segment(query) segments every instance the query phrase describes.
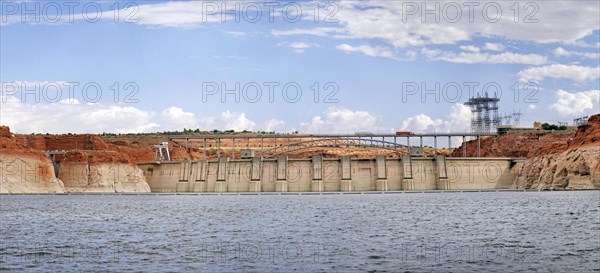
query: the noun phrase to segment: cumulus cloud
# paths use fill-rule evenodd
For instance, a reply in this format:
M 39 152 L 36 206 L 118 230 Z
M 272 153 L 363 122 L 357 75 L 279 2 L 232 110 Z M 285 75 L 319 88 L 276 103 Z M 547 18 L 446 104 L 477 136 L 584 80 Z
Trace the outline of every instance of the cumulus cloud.
M 25 95 L 15 91 L 15 84 L 18 84 L 19 90 L 26 86 L 30 90 L 40 89 L 43 84 L 50 86 L 56 82 L 13 82 L 9 83 L 2 83 L 0 91 L 0 124 L 10 126 L 13 131 L 19 133 L 100 133 L 104 132 L 125 133 L 140 133 L 170 130 L 195 129 L 211 130 L 216 129 L 241 131 L 254 129 L 256 123 L 248 118 L 245 113 L 225 111 L 218 116 L 199 117 L 195 114 L 174 106 L 164 109 L 157 115 L 152 111 L 143 110 L 132 104 L 96 103 L 82 102 L 73 97 L 61 98 L 53 94 L 51 100 L 46 96 L 35 97 L 31 94 Z
M 556 111 L 559 115 L 571 117 L 587 113 L 594 114 L 600 112 L 600 90 L 594 90 L 579 92 L 572 93 L 562 90 L 558 90 L 556 93 L 556 97 L 557 99 L 555 103 L 551 104 L 549 108 Z
M 328 107 L 322 116 L 314 116 L 310 122 L 301 122 L 298 130 L 302 133 L 350 133 L 362 131 L 376 131 L 378 128 L 377 123 L 379 119 L 376 115 L 366 111 L 354 111 L 344 107 Z
M 166 109 L 161 112 L 161 123 L 163 123 L 163 129 L 168 130 L 180 130 L 184 128 L 190 129 L 194 129 L 199 128 L 200 120 L 196 118 L 195 114 L 190 112 L 186 112 L 181 108 L 173 106 Z
M 228 110 L 223 112 L 217 117 L 196 117 L 195 113 L 186 112 L 181 108 L 172 106 L 166 109 L 161 112 L 161 123 L 163 124 L 162 128 L 169 130 L 180 130 L 184 128 L 192 129 L 209 130 L 217 129 L 220 130 L 232 130 L 239 131 L 248 130 L 250 131 L 254 129 L 256 123 L 246 117 L 245 113 L 232 112 Z
M 541 81 L 546 78 L 569 79 L 573 80 L 577 82 L 582 82 L 594 80 L 600 78 L 600 67 L 591 67 L 575 65 L 552 64 L 545 66 L 529 68 L 521 71 L 517 74 L 521 79 L 523 81 Z
M 104 132 L 131 133 L 147 132 L 159 128 L 158 124 L 152 122 L 153 113 L 132 106 L 106 105 L 98 103 L 81 103 L 76 100 L 66 100 L 56 103 L 38 103 L 30 104 L 22 102 L 17 98 L 13 96 L 2 95 L 2 100 L 0 110 L 0 123 L 11 127 L 12 131 L 20 133 L 100 133 Z
M 252 131 L 256 125 L 255 122 L 247 118 L 245 113 L 232 112 L 228 110 L 221 113 L 218 121 L 217 119 L 218 124 L 223 124 L 218 128 L 227 129 L 231 129 L 237 131 L 241 131 L 245 130 Z
M 161 111 L 157 121 L 153 112 L 140 109 L 132 106 L 106 105 L 98 103 L 81 103 L 76 100 L 63 101 L 56 103 L 46 103 L 26 104 L 11 96 L 4 96 L 0 109 L 0 124 L 10 126 L 12 131 L 19 133 L 99 133 L 105 132 L 126 133 L 137 133 L 191 129 L 211 130 L 215 129 L 240 131 L 247 130 L 252 130 L 257 126 L 255 122 L 246 117 L 245 113 L 226 111 L 215 117 L 198 117 L 193 113 L 185 111 L 181 108 L 172 106 Z M 271 126 L 282 125 L 270 121 Z
M 419 114 L 412 117 L 405 119 L 402 123 L 402 130 L 417 132 L 432 132 L 444 123 L 442 119 L 436 119 L 432 118 L 425 114 Z
M 265 131 L 271 132 L 273 131 L 278 132 L 282 129 L 280 128 L 285 125 L 285 122 L 283 120 L 275 119 L 276 118 L 266 121 L 264 125 Z
M 466 131 L 470 126 L 471 113 L 470 108 L 462 104 L 457 103 L 452 106 L 448 114 L 446 119 L 433 118 L 425 114 L 419 114 L 405 119 L 402 123 L 401 129 L 404 131 L 409 131 L 419 133 L 446 132 Z

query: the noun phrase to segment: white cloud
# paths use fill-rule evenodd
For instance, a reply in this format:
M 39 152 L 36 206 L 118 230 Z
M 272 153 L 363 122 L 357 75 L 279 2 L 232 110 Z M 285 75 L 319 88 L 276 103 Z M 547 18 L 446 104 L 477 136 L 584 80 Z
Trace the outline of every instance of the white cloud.
M 285 122 L 282 120 L 275 119 L 271 119 L 267 121 L 266 121 L 264 125 L 264 131 L 271 132 L 271 131 L 280 132 L 281 128 L 281 127 L 285 125 Z
M 391 49 L 377 46 L 375 47 L 367 45 L 353 46 L 346 44 L 341 44 L 337 46 L 336 45 L 336 49 L 343 51 L 347 53 L 354 52 L 359 52 L 372 57 L 381 57 L 393 59 L 398 59 L 395 54 Z
M 299 49 L 304 49 L 312 47 L 312 44 L 308 44 L 303 42 L 293 42 L 295 43 L 290 43 L 288 46 L 292 48 Z
M 425 56 L 430 59 L 432 59 L 438 56 L 442 53 L 442 51 L 438 49 L 432 49 L 424 47 L 422 48 L 421 49 L 421 54 Z
M 203 23 L 218 23 L 225 19 L 230 22 L 234 22 L 232 18 L 230 17 L 221 18 L 220 13 L 213 15 L 212 16 L 209 7 L 203 2 L 195 1 L 185 2 L 182 1 L 178 2 L 155 3 L 149 4 L 139 5 L 135 17 L 140 25 L 175 27 L 192 27 L 197 26 Z M 235 8 L 235 5 L 230 5 L 227 9 Z M 212 2 L 211 4 L 219 5 L 219 2 Z
M 344 107 L 330 107 L 324 112 L 324 116 L 314 116 L 310 122 L 301 122 L 298 130 L 302 133 L 350 133 L 364 131 L 371 131 L 373 132 L 378 130 L 377 123 L 380 119 L 375 115 L 366 111 L 354 111 Z
M 596 42 L 595 44 L 591 44 L 585 41 L 581 40 L 578 40 L 574 41 L 568 41 L 564 42 L 565 45 L 569 45 L 574 46 L 588 48 L 600 48 L 600 42 Z
M 419 114 L 412 117 L 405 119 L 402 123 L 402 130 L 416 132 L 431 132 L 445 123 L 440 119 L 434 119 L 425 114 Z
M 557 47 L 559 48 L 556 48 L 553 52 L 554 55 L 559 56 L 570 56 L 571 54 L 571 53 L 561 47 Z
M 440 60 L 457 63 L 470 63 L 468 64 L 477 63 L 500 64 L 522 64 L 539 65 L 547 63 L 547 57 L 536 54 L 522 54 L 507 52 L 496 54 L 483 53 L 475 52 L 462 52 L 457 54 L 452 52 L 448 52 L 437 58 Z
M 342 29 L 341 28 L 327 27 L 318 27 L 316 28 L 307 29 L 303 28 L 298 28 L 287 30 L 271 30 L 271 34 L 275 35 L 276 36 L 299 35 L 306 35 L 323 36 L 327 36 L 341 31 Z
M 252 131 L 256 123 L 246 117 L 245 113 L 230 112 L 229 110 L 221 113 L 219 120 L 217 120 L 218 124 L 223 124 L 221 128 L 226 129 L 231 129 L 237 131 L 241 131 L 245 130 Z
M 579 82 L 591 81 L 600 78 L 600 67 L 590 67 L 575 65 L 552 64 L 545 66 L 529 68 L 521 71 L 517 74 L 521 79 L 521 81 L 541 81 L 546 78 L 569 79 Z
M 559 115 L 564 116 L 572 117 L 586 113 L 594 114 L 600 112 L 600 90 L 594 90 L 572 93 L 567 92 L 563 90 L 558 90 L 556 93 L 557 100 L 555 103 L 551 104 L 549 108 L 556 111 Z
M 554 50 L 553 49 L 553 54 L 557 56 L 562 56 L 566 57 L 573 56 L 578 56 L 591 59 L 600 59 L 600 53 L 594 52 L 569 51 L 561 47 L 559 47 Z
M 539 23 L 526 23 L 522 21 L 525 14 L 521 16 L 519 23 L 514 22 L 515 18 L 511 14 L 504 12 L 497 22 L 492 22 L 482 14 L 488 14 L 483 9 L 486 5 L 480 2 L 472 11 L 474 16 L 471 22 L 468 7 L 459 3 L 462 7 L 462 15 L 457 22 L 448 22 L 447 16 L 441 16 L 442 20 L 439 24 L 434 21 L 433 16 L 427 16 L 423 22 L 423 7 L 419 5 L 419 11 L 414 15 L 403 18 L 407 13 L 406 1 L 342 1 L 337 3 L 340 8 L 339 12 L 334 15 L 342 29 L 336 30 L 334 35 L 351 39 L 371 39 L 384 41 L 397 48 L 433 45 L 448 45 L 470 40 L 476 36 L 504 38 L 510 40 L 532 41 L 539 43 L 548 43 L 559 42 L 563 43 L 574 42 L 592 34 L 600 23 L 597 15 L 599 11 L 598 5 L 593 1 L 543 1 L 535 2 L 528 10 L 536 9 L 535 14 L 527 13 L 534 19 L 538 19 Z M 509 11 L 514 2 L 493 2 L 503 11 Z M 318 30 L 313 33 L 320 36 L 331 35 L 331 31 Z M 490 44 L 487 49 L 491 50 L 500 51 L 503 47 Z M 295 30 L 300 34 L 311 34 L 309 28 L 301 31 Z M 423 2 L 430 8 L 434 8 L 433 3 Z M 525 3 L 520 3 L 520 9 L 524 8 Z M 447 4 L 443 1 L 441 7 Z M 491 18 L 495 14 L 491 12 Z
M 307 49 L 313 47 L 319 47 L 319 45 L 314 43 L 296 42 L 288 43 L 290 42 L 282 42 L 277 44 L 279 46 L 285 46 L 294 49 L 294 52 L 298 53 L 302 53 Z
M 492 43 L 486 42 L 483 49 L 491 51 L 496 51 L 500 52 L 505 50 L 505 46 L 501 44 L 497 43 Z
M 194 113 L 188 112 L 183 111 L 183 109 L 178 107 L 173 106 L 166 109 L 161 112 L 161 122 L 165 130 L 182 130 L 183 128 L 190 129 L 195 129 L 199 127 L 200 121 L 196 118 Z
M 215 129 L 222 130 L 233 130 L 238 131 L 249 130 L 249 131 L 253 130 L 256 123 L 246 117 L 245 113 L 232 112 L 228 110 L 223 112 L 217 117 L 196 117 L 195 113 L 186 112 L 181 108 L 172 106 L 166 109 L 161 112 L 161 121 L 163 130 L 181 130 L 184 128 L 190 129 L 211 130 Z
M 254 129 L 256 123 L 247 118 L 245 114 L 228 111 L 222 112 L 218 117 L 197 117 L 194 113 L 185 111 L 181 108 L 174 106 L 164 109 L 157 118 L 153 112 L 140 109 L 131 104 L 82 103 L 78 99 L 72 98 L 61 99 L 56 102 L 50 102 L 41 98 L 38 103 L 33 96 L 22 97 L 19 93 L 13 93 L 14 83 L 3 83 L 0 94 L 0 124 L 10 126 L 13 131 L 19 133 L 92 133 L 112 132 L 119 133 L 140 133 L 157 131 L 191 129 L 199 128 L 205 130 L 211 130 L 216 129 L 241 131 Z M 39 88 L 43 82 L 19 82 L 19 86 L 27 86 L 29 91 L 34 87 Z
M 83 104 L 76 100 L 66 100 L 56 103 L 38 103 L 32 104 L 24 103 L 12 95 L 3 95 L 0 107 L 0 123 L 11 127 L 12 131 L 19 133 L 98 133 L 106 132 L 131 133 L 148 132 L 160 126 L 152 121 L 153 113 L 145 111 L 132 106 L 106 105 L 98 103 L 89 103 Z
M 538 107 L 537 106 L 533 104 L 529 104 L 531 105 L 528 105 L 528 109 L 530 110 L 534 110 Z
M 479 52 L 480 50 L 480 48 L 472 45 L 468 45 L 466 46 L 460 46 L 459 48 L 464 51 L 473 52 Z
M 246 32 L 236 31 L 222 31 L 222 32 L 233 36 L 242 37 L 247 35 L 247 33 Z
M 421 114 L 405 119 L 402 123 L 401 129 L 404 131 L 409 131 L 417 133 L 434 132 L 447 132 L 468 131 L 470 127 L 471 112 L 469 107 L 458 103 L 451 107 L 450 111 L 447 115 L 447 119 L 433 118 L 425 114 Z
M 491 22 L 483 13 L 494 17 L 493 7 L 485 13 L 483 2 L 478 2 L 472 10 L 461 2 L 442 2 L 438 11 L 442 22 L 436 23 L 432 16 L 424 15 L 424 6 L 419 6 L 415 15 L 408 15 L 406 1 L 366 1 L 347 1 L 335 2 L 338 11 L 333 14 L 333 20 L 338 20 L 337 24 L 330 23 L 335 27 L 296 28 L 289 30 L 271 30 L 272 35 L 310 35 L 327 36 L 332 35 L 354 39 L 377 39 L 399 48 L 411 46 L 446 45 L 469 40 L 476 36 L 505 38 L 511 40 L 533 41 L 540 43 L 548 43 L 559 42 L 567 44 L 581 44 L 581 39 L 596 31 L 600 22 L 598 18 L 599 8 L 596 1 L 543 1 L 533 2 L 533 6 L 528 3 L 520 3 L 520 20 L 517 24 L 510 8 L 514 9 L 513 2 L 506 1 L 493 2 L 504 12 L 497 22 Z M 138 24 L 148 26 L 193 27 L 208 23 L 221 23 L 224 19 L 228 22 L 236 23 L 232 15 L 221 15 L 234 11 L 238 17 L 244 17 L 246 3 L 238 3 L 227 1 L 206 2 L 202 1 L 171 1 L 143 4 L 139 5 L 133 18 L 138 20 Z M 451 14 L 443 14 L 448 10 L 452 13 L 455 9 L 451 7 L 446 10 L 446 5 L 458 4 L 462 11 L 457 22 L 449 22 Z M 300 3 L 304 12 L 303 19 L 307 21 L 315 19 L 312 13 L 312 3 Z M 270 14 L 276 22 L 284 22 L 281 10 L 284 5 L 280 5 Z M 11 24 L 20 21 L 20 15 L 7 16 L 7 22 L 1 24 Z M 264 13 L 260 21 L 268 22 L 268 6 L 259 4 Z M 523 23 L 524 16 L 539 20 L 537 23 Z M 428 9 L 434 8 L 435 3 L 417 2 L 416 4 L 426 4 Z M 121 14 L 130 14 L 131 10 L 121 10 Z M 112 16 L 103 16 L 103 20 L 113 20 Z M 81 14 L 77 14 L 74 20 L 82 20 Z M 216 14 L 212 15 L 212 8 L 218 8 Z M 325 19 L 326 14 L 321 14 L 319 19 Z M 251 13 L 255 8 L 248 7 Z M 63 16 L 63 22 L 69 16 Z

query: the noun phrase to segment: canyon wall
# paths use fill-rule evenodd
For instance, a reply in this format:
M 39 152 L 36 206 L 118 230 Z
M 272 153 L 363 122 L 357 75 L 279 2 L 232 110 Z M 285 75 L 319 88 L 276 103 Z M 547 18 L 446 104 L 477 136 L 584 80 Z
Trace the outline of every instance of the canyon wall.
M 127 158 L 124 154 L 112 151 L 69 151 L 65 156 L 61 163 L 58 178 L 63 181 L 66 192 L 149 192 L 150 190 L 141 170 Z
M 566 149 L 561 152 L 549 153 L 545 155 L 531 158 L 518 171 L 520 174 L 515 182 L 515 186 L 519 188 L 548 189 L 600 189 L 600 113 L 589 118 L 587 124 L 578 127 L 577 131 L 566 143 Z
M 570 149 L 561 153 L 554 153 L 539 157 L 531 158 L 517 170 L 519 174 L 515 182 L 515 188 L 532 189 L 600 189 L 600 146 L 588 146 L 575 149 Z
M 600 189 L 600 114 L 590 116 L 587 124 L 580 126 L 574 131 L 512 133 L 495 137 L 481 138 L 481 157 L 521 157 L 528 158 L 525 162 L 516 166 L 517 177 L 513 185 L 516 189 Z M 463 149 L 467 149 L 467 157 L 476 155 L 477 140 L 473 140 L 464 143 L 454 151 L 451 155 L 462 156 Z
M 100 137 L 96 135 L 15 135 L 11 134 L 8 127 L 1 126 L 0 131 L 0 170 L 1 174 L 0 193 L 46 193 L 81 192 L 149 192 L 150 188 L 146 182 L 142 172 L 135 163 L 139 160 L 146 160 L 152 157 L 151 151 L 113 144 L 108 144 Z M 41 151 L 65 151 L 64 155 L 59 153 L 54 156 L 55 166 Z
M 4 126 L 0 126 L 0 194 L 13 193 L 63 193 L 64 189 L 62 181 L 56 178 L 53 167 L 50 161 L 39 151 L 34 150 L 16 142 L 8 127 Z

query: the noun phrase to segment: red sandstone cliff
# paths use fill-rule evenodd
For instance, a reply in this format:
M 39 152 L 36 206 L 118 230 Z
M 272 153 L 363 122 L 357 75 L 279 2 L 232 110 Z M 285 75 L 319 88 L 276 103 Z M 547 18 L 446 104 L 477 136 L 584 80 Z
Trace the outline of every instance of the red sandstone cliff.
M 550 153 L 529 159 L 526 163 L 522 165 L 518 171 L 519 175 L 514 185 L 519 188 L 552 189 L 600 189 L 600 113 L 589 118 L 587 124 L 578 127 L 577 131 L 567 143 L 566 151 Z
M 529 158 L 545 155 L 551 153 L 559 153 L 567 150 L 569 141 L 573 139 L 576 131 L 568 131 L 564 132 L 550 132 L 528 133 L 519 133 L 502 135 L 495 137 L 482 137 L 480 154 L 481 157 L 507 157 L 516 158 L 520 157 Z M 477 156 L 477 140 L 472 140 L 464 143 L 453 151 L 450 156 L 455 157 L 463 157 L 466 145 L 466 154 L 469 158 Z
M 87 134 L 83 135 L 14 135 L 9 132 L 7 127 L 0 127 L 0 149 L 2 162 L 6 162 L 0 169 L 3 173 L 2 193 L 11 193 L 22 192 L 26 193 L 43 192 L 101 192 L 150 192 L 142 172 L 135 163 L 146 160 L 152 157 L 151 151 L 129 147 L 123 147 L 113 144 L 107 144 L 100 136 Z M 17 160 L 22 168 L 28 168 L 22 161 L 31 161 L 33 158 L 44 171 L 34 177 L 43 181 L 54 181 L 60 185 L 58 189 L 36 190 L 30 187 L 24 187 L 12 180 L 33 180 L 33 175 L 15 173 L 11 162 Z M 58 179 L 55 177 L 52 163 L 43 155 L 41 151 L 56 151 L 66 151 L 66 155 L 56 155 L 55 160 L 59 164 Z M 32 183 L 24 183 L 28 186 Z
M 69 192 L 150 192 L 150 188 L 146 182 L 143 173 L 131 160 L 129 155 L 123 153 L 112 151 L 85 151 L 75 150 L 67 152 L 61 163 L 59 178 L 64 182 L 65 190 Z
M 63 184 L 60 180 L 56 178 L 52 164 L 39 150 L 29 148 L 17 142 L 7 126 L 0 126 L 0 193 L 52 193 L 63 192 Z
M 597 146 L 600 145 L 600 113 L 589 118 L 587 124 L 578 127 L 578 129 L 576 133 L 571 141 L 569 141 L 569 149 L 572 149 L 587 146 L 593 145 Z

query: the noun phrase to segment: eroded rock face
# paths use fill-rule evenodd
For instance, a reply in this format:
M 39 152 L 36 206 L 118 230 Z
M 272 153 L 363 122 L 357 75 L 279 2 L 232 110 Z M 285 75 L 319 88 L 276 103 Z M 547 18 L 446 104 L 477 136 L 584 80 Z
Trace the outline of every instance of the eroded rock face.
M 552 154 L 541 157 L 531 159 L 520 167 L 518 171 L 519 175 L 515 183 L 516 188 L 531 189 L 600 189 L 600 145 L 598 146 L 588 146 L 570 150 L 559 154 Z
M 61 181 L 56 178 L 51 162 L 39 151 L 27 147 L 16 142 L 14 136 L 10 131 L 9 127 L 5 126 L 0 126 L 0 193 L 4 194 L 9 193 L 59 193 L 63 192 L 63 185 Z
M 142 170 L 138 168 L 135 164 L 130 163 L 122 154 L 110 151 L 99 151 L 94 153 L 77 151 L 72 151 L 66 154 L 61 166 L 58 177 L 63 181 L 66 192 L 150 192 L 150 188 L 146 181 Z
M 568 147 L 568 142 L 573 139 L 576 131 L 569 131 L 565 132 L 553 132 L 538 136 L 534 133 L 517 133 L 505 135 L 501 135 L 496 137 L 482 137 L 480 142 L 481 146 L 480 153 L 480 157 L 500 157 L 523 158 L 529 158 L 546 155 L 552 153 L 557 153 L 564 152 Z M 466 150 L 466 157 L 477 157 L 477 140 L 472 140 L 464 143 L 453 151 L 450 156 L 455 157 L 463 157 Z
M 17 193 L 60 193 L 64 192 L 63 183 L 55 177 L 53 167 L 49 160 L 42 158 L 33 156 L 29 156 L 21 154 L 10 154 L 5 151 L 0 151 L 0 194 Z
M 569 140 L 567 150 L 563 152 L 550 153 L 542 156 L 531 158 L 521 166 L 518 167 L 518 176 L 514 187 L 528 189 L 600 189 L 600 115 L 594 115 L 588 120 L 587 124 L 579 127 L 573 138 Z
M 8 126 L 0 126 L 0 137 L 5 138 L 11 138 L 13 137 Z
M 593 145 L 600 145 L 600 114 L 594 115 L 589 118 L 587 124 L 580 126 L 572 140 L 569 143 L 569 148 L 576 148 L 584 146 Z
M 73 192 L 151 192 L 141 170 L 134 164 L 129 156 L 123 152 L 110 150 L 107 145 L 100 137 L 92 135 L 63 135 L 59 136 L 23 135 L 13 135 L 7 126 L 0 126 L 0 193 L 52 193 Z M 70 151 L 64 156 L 56 156 L 61 159 L 57 178 L 55 174 L 54 167 L 48 158 L 42 154 L 42 150 L 69 150 L 72 149 L 90 149 L 85 152 L 77 150 Z

